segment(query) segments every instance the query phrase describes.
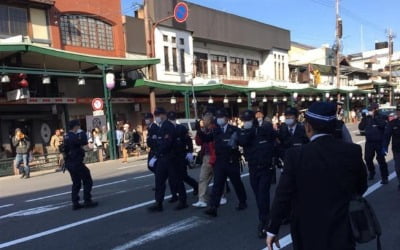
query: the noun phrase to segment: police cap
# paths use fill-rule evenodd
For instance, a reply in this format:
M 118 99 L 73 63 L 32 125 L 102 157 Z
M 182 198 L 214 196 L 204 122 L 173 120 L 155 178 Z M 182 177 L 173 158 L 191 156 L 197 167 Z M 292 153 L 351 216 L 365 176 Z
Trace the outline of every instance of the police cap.
M 155 116 L 163 114 L 166 114 L 167 113 L 165 109 L 161 107 L 157 107 L 154 112 L 154 114 Z
M 374 110 L 379 108 L 379 105 L 376 103 L 371 103 L 369 107 L 368 108 L 369 111 Z
M 80 121 L 78 120 L 70 120 L 68 125 L 69 129 L 72 129 L 77 126 L 80 126 Z
M 247 110 L 243 112 L 241 118 L 244 121 L 250 121 L 254 120 L 254 116 L 255 116 L 254 112 L 251 110 Z
M 293 107 L 290 107 L 286 109 L 285 114 L 286 115 L 295 115 L 293 116 L 297 117 L 299 112 L 298 111 L 297 109 Z
M 325 102 L 314 102 L 306 112 L 305 114 L 305 118 L 314 122 L 315 123 L 324 124 L 328 124 L 334 121 L 336 122 L 337 117 L 336 116 L 336 107 L 333 103 Z
M 225 108 L 220 108 L 222 109 L 218 109 L 216 112 L 216 116 L 217 118 L 221 118 L 225 117 L 227 118 L 229 117 L 228 113 Z
M 154 118 L 152 113 L 145 113 L 144 118 L 145 119 L 153 119 Z
M 167 113 L 167 118 L 168 120 L 172 120 L 172 121 L 176 120 L 176 113 L 173 111 L 171 111 Z

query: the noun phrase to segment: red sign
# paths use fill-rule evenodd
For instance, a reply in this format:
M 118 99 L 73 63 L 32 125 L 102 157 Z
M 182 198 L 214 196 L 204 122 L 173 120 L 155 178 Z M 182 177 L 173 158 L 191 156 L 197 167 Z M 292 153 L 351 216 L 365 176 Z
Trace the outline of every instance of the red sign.
M 180 2 L 175 6 L 174 11 L 174 17 L 176 21 L 176 22 L 181 23 L 185 22 L 187 19 L 189 15 L 189 10 L 188 5 L 184 2 Z
M 92 101 L 92 107 L 94 111 L 103 110 L 104 103 L 102 99 L 100 98 L 94 98 Z

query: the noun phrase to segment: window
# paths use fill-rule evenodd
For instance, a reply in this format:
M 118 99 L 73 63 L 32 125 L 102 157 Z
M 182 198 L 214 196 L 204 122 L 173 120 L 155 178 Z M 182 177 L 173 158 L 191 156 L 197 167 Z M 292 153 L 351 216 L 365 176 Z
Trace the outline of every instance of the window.
M 173 63 L 173 70 L 174 72 L 178 72 L 177 59 L 177 50 L 178 49 L 174 48 L 172 50 L 173 55 L 172 53 Z
M 176 37 L 172 37 L 172 41 L 171 41 L 174 45 L 176 42 Z
M 181 69 L 181 73 L 185 73 L 185 51 L 184 49 L 180 49 L 180 59 Z
M 234 57 L 230 57 L 230 74 L 231 76 L 242 77 L 244 76 L 243 68 L 244 60 L 241 58 Z
M 170 71 L 169 56 L 169 49 L 166 45 L 164 48 L 164 59 L 165 67 L 165 71 Z
M 27 35 L 27 23 L 28 25 L 27 10 L 23 8 L 10 7 L 4 5 L 0 5 L 0 35 L 12 36 L 17 35 Z
M 259 71 L 259 61 L 257 60 L 247 59 L 247 66 L 246 64 L 247 72 L 247 77 L 254 78 L 257 76 L 256 73 L 258 69 Z
M 164 42 L 168 42 L 168 36 L 167 35 L 163 35 L 163 40 Z
M 107 50 L 114 50 L 113 34 L 111 25 L 101 20 L 86 16 L 76 15 L 65 15 L 60 17 L 60 27 L 62 36 L 62 40 L 63 44 L 68 45 L 78 46 L 98 49 Z
M 211 55 L 211 74 L 214 76 L 226 76 L 227 74 L 227 58 L 226 56 L 218 55 Z
M 208 75 L 208 55 L 204 53 L 197 53 L 195 52 L 194 54 L 195 58 L 196 72 L 196 76 L 207 75 Z
M 184 43 L 184 38 L 180 38 L 179 41 L 180 39 L 180 45 L 184 45 L 185 41 Z

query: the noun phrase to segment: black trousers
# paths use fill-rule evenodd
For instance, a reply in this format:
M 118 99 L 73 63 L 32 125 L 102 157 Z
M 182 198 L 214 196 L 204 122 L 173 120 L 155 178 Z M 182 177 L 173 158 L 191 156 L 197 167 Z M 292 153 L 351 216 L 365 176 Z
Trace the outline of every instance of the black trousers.
M 383 178 L 387 178 L 388 176 L 388 167 L 386 162 L 385 157 L 382 151 L 383 146 L 381 142 L 366 142 L 365 149 L 365 159 L 368 170 L 370 174 L 375 174 L 375 168 L 373 160 L 374 160 L 375 155 L 376 153 L 376 158 L 379 164 L 381 176 Z
M 182 177 L 179 173 L 178 166 L 177 168 L 176 158 L 172 157 L 160 157 L 157 161 L 155 172 L 156 185 L 155 198 L 156 202 L 161 203 L 164 201 L 165 191 L 167 178 L 170 182 L 171 194 L 177 193 L 179 197 L 180 202 L 186 203 L 186 193 Z
M 395 169 L 397 177 L 399 183 L 400 185 L 400 152 L 393 152 L 394 157 Z
M 191 187 L 195 190 L 198 190 L 198 183 L 195 179 L 188 175 L 187 166 L 187 162 L 185 158 L 185 156 L 179 156 L 177 159 L 178 174 L 180 179 L 185 183 Z M 170 182 L 171 193 L 174 195 L 175 194 L 177 194 L 177 187 L 172 185 L 173 183 Z
M 91 192 L 93 184 L 93 183 L 90 171 L 83 163 L 71 163 L 73 164 L 68 164 L 66 165 L 71 177 L 72 181 L 72 190 L 71 195 L 72 203 L 74 204 L 78 204 L 80 199 L 79 194 L 81 188 L 83 183 L 84 202 L 90 202 L 91 200 Z
M 270 207 L 270 189 L 272 177 L 272 170 L 268 167 L 258 168 L 257 166 L 253 166 L 249 165 L 250 183 L 255 196 L 258 209 L 259 218 L 260 222 L 266 223 L 268 219 L 269 215 Z
M 228 176 L 233 186 L 237 196 L 240 203 L 246 203 L 247 198 L 244 186 L 241 180 L 240 171 L 240 167 L 239 162 L 234 162 L 232 163 L 228 161 L 218 161 L 218 157 L 216 163 L 214 167 L 214 184 L 212 190 L 209 207 L 218 207 L 225 188 L 226 183 Z

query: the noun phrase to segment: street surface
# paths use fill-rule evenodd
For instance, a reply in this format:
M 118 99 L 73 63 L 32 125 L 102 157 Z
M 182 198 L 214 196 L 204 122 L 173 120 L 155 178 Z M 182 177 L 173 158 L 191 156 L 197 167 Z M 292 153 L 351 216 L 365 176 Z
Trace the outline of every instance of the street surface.
M 123 165 L 117 161 L 101 163 L 90 166 L 94 180 L 93 199 L 99 202 L 98 208 L 71 211 L 70 192 L 71 181 L 68 173 L 52 173 L 33 177 L 27 180 L 21 180 L 17 177 L 7 177 L 0 179 L 0 249 L 94 249 L 139 249 L 148 250 L 153 249 L 228 250 L 262 250 L 265 246 L 265 241 L 257 238 L 256 231 L 257 221 L 257 211 L 253 194 L 249 182 L 247 171 L 242 174 L 248 197 L 248 210 L 236 212 L 237 199 L 233 190 L 228 196 L 228 204 L 221 207 L 217 218 L 211 219 L 203 214 L 204 209 L 189 208 L 178 212 L 173 210 L 175 204 L 164 203 L 164 213 L 149 214 L 146 209 L 153 201 L 154 176 L 147 170 L 146 161 L 142 160 L 135 161 L 131 158 L 129 163 Z M 366 195 L 376 211 L 383 228 L 382 244 L 385 250 L 400 250 L 400 193 L 397 189 L 397 182 L 394 172 L 391 152 L 388 157 L 390 176 L 390 184 L 381 187 L 379 177 L 369 183 L 370 187 Z M 288 226 L 284 226 L 281 231 L 281 244 L 285 250 L 292 250 Z M 365 138 L 358 135 L 357 125 L 348 125 L 354 142 L 364 146 Z M 368 244 L 361 245 L 356 249 L 365 250 L 377 249 L 374 241 Z M 188 201 L 190 205 L 198 200 L 189 191 Z M 199 169 L 189 170 L 190 175 L 198 179 Z M 274 185 L 271 190 L 273 196 L 275 189 Z

